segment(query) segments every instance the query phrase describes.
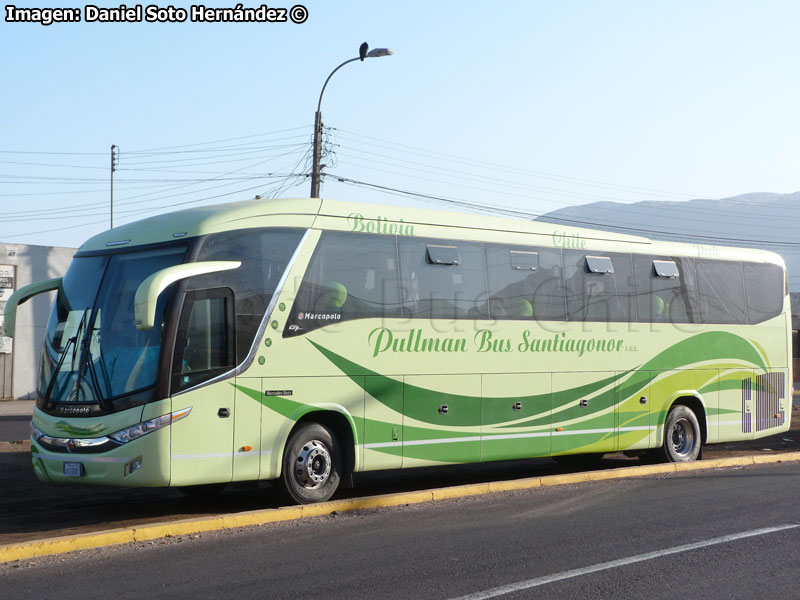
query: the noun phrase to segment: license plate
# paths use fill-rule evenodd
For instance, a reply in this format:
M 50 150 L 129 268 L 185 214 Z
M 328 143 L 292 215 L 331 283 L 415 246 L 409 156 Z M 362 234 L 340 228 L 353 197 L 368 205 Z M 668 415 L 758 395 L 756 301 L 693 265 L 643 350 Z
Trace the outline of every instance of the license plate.
M 81 477 L 84 473 L 84 467 L 83 463 L 77 462 L 65 462 L 64 464 L 63 471 L 65 476 L 74 477 Z

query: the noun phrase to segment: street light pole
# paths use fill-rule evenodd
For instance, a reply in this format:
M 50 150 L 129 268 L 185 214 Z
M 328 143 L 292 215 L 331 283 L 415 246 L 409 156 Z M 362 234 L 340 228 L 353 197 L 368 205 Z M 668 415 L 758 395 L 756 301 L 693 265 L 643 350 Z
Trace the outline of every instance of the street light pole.
M 325 81 L 320 94 L 315 118 L 313 148 L 313 163 L 311 177 L 311 192 L 310 197 L 315 198 L 319 198 L 321 178 L 321 164 L 322 126 L 321 103 L 326 86 L 334 74 L 345 65 L 358 60 L 362 61 L 366 58 L 387 56 L 393 54 L 392 50 L 387 48 L 376 48 L 366 53 L 366 43 L 362 45 L 362 49 L 359 56 L 345 61 L 335 68 L 329 75 Z

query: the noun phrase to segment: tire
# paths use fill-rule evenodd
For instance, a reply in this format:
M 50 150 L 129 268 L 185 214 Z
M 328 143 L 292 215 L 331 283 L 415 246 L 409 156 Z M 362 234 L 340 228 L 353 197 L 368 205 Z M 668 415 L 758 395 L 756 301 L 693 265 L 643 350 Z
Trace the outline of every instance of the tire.
M 339 441 L 330 429 L 318 423 L 307 423 L 300 426 L 289 438 L 283 456 L 281 481 L 284 494 L 290 502 L 304 504 L 326 501 L 331 498 L 338 488 L 342 474 L 342 451 Z
M 668 462 L 693 462 L 700 456 L 702 441 L 699 424 L 695 413 L 689 408 L 681 404 L 672 408 L 668 414 L 664 427 L 664 442 L 661 450 L 662 458 Z

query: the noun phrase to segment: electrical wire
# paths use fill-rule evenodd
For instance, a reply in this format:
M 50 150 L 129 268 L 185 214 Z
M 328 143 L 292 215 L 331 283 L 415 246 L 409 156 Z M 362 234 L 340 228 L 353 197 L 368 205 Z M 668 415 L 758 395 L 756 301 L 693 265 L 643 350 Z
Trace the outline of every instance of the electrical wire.
M 343 183 L 369 188 L 394 194 L 426 200 L 479 212 L 530 219 L 534 219 L 546 216 L 547 220 L 574 226 L 592 228 L 589 223 L 578 219 L 561 218 L 518 209 L 480 204 L 458 199 L 400 189 L 356 180 L 336 175 L 336 180 Z M 786 242 L 773 240 L 734 238 L 707 235 L 687 234 L 680 232 L 643 228 L 623 227 L 619 226 L 614 228 L 634 234 L 666 235 L 694 240 L 701 239 L 717 242 L 735 242 L 741 244 L 749 244 L 777 246 L 800 247 L 800 242 Z

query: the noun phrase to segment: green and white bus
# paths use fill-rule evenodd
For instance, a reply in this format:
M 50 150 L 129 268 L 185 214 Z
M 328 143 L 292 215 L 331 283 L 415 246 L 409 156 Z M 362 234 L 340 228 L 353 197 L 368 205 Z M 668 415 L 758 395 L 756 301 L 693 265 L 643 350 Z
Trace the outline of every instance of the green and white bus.
M 192 209 L 143 220 L 95 235 L 78 250 L 64 278 L 39 282 L 18 290 L 6 305 L 6 332 L 12 336 L 17 305 L 34 294 L 57 289 L 46 331 L 32 429 L 32 466 L 41 481 L 129 486 L 200 486 L 275 479 L 293 501 L 303 503 L 327 500 L 354 472 L 537 457 L 626 452 L 675 461 L 697 460 L 703 444 L 752 439 L 788 430 L 791 405 L 790 313 L 786 271 L 781 257 L 766 251 L 651 241 L 647 238 L 519 220 L 314 199 L 258 200 Z

